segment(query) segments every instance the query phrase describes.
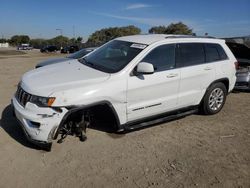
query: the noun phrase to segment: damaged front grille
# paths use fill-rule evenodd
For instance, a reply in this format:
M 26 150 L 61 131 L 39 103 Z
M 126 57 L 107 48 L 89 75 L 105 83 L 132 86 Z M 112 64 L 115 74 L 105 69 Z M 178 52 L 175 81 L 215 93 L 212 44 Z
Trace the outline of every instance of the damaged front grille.
M 16 93 L 16 98 L 19 103 L 24 107 L 27 103 L 28 101 L 29 103 L 32 97 L 32 95 L 23 90 L 19 85 Z

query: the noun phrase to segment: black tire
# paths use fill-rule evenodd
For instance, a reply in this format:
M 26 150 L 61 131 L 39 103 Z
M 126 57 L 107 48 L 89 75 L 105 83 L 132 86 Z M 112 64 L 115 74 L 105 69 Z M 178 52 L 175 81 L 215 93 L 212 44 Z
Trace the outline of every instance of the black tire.
M 206 92 L 202 102 L 201 105 L 202 112 L 206 115 L 212 115 L 218 113 L 223 107 L 225 103 L 227 95 L 227 91 L 226 87 L 223 83 L 219 82 L 211 85 Z

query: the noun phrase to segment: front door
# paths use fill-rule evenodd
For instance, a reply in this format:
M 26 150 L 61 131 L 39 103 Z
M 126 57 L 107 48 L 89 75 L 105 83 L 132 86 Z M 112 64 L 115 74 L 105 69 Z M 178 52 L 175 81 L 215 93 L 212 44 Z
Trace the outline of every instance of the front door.
M 153 64 L 155 69 L 155 73 L 148 75 L 129 75 L 128 79 L 127 94 L 127 117 L 128 121 L 131 121 L 151 116 L 176 109 L 177 105 L 178 91 L 180 79 L 180 70 L 175 68 L 175 44 L 167 44 L 155 48 L 145 56 L 141 62 L 145 62 Z

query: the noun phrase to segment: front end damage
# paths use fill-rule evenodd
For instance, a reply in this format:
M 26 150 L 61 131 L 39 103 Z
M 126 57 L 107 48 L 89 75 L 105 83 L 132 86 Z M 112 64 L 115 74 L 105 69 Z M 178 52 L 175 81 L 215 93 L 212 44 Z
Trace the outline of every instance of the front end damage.
M 91 127 L 97 126 L 101 124 L 106 124 L 109 132 L 113 132 L 117 131 L 119 123 L 118 117 L 114 111 L 111 104 L 105 101 L 82 106 L 58 107 L 40 107 L 28 101 L 24 106 L 21 101 L 20 103 L 15 96 L 12 100 L 12 105 L 14 109 L 14 113 L 22 128 L 28 140 L 33 143 L 50 152 L 52 144 L 52 141 L 58 139 L 57 143 L 62 143 L 68 135 L 79 137 L 80 141 L 85 141 L 87 137 L 86 136 L 86 130 L 91 124 Z
M 66 113 L 69 111 L 65 108 L 60 108 L 60 110 L 51 108 L 49 107 L 38 107 L 38 106 L 34 104 L 29 102 L 24 106 L 23 106 L 19 103 L 15 97 L 12 100 L 12 105 L 14 109 L 14 113 L 17 119 L 21 125 L 28 140 L 36 144 L 43 146 L 43 145 L 48 146 L 50 146 L 54 137 L 55 132 L 56 133 L 58 126 Z
M 47 108 L 43 107 L 39 107 L 36 105 L 29 102 L 24 107 L 19 103 L 15 97 L 12 100 L 12 105 L 14 109 L 14 113 L 24 132 L 28 140 L 33 143 L 45 149 L 50 151 L 52 143 L 52 141 L 58 138 L 58 135 L 62 135 L 61 136 L 58 141 L 58 143 L 62 143 L 65 138 L 69 135 L 74 135 L 80 138 L 80 141 L 86 141 L 86 129 L 90 123 L 91 116 L 89 110 L 79 110 L 75 113 L 71 113 L 75 110 L 71 110 L 64 107 L 56 108 L 47 107 Z

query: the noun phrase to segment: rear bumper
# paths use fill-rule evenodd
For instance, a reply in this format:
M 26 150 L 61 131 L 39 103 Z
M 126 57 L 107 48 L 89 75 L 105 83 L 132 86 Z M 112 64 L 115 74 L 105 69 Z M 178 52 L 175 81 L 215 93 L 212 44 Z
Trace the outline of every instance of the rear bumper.
M 236 82 L 234 89 L 237 90 L 250 90 L 250 83 L 248 82 Z
M 18 102 L 15 97 L 12 100 L 12 105 L 14 109 L 14 113 L 26 136 L 29 141 L 35 144 L 43 146 L 47 146 L 51 145 L 53 136 L 56 130 L 67 110 L 63 108 L 61 113 L 57 112 L 51 108 L 43 108 L 39 107 L 34 104 L 28 102 L 25 107 L 21 106 Z
M 237 73 L 237 78 L 236 83 L 234 89 L 239 90 L 249 90 L 250 88 L 250 75 L 247 71 L 246 73 Z

